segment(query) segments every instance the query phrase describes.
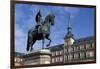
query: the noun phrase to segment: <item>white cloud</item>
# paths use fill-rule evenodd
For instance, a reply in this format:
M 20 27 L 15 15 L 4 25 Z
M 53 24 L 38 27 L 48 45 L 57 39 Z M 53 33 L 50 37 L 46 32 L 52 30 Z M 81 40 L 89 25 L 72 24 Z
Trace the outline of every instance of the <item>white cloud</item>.
M 18 24 L 15 24 L 15 37 L 19 37 L 17 38 L 22 37 L 26 36 L 24 35 L 26 34 L 22 31 L 24 30 L 20 28 Z
M 21 51 L 22 53 L 25 49 L 26 47 L 26 43 L 27 37 L 26 39 L 27 34 L 23 32 L 23 31 L 19 26 L 18 24 L 15 24 L 15 51 L 19 51 L 17 52 Z

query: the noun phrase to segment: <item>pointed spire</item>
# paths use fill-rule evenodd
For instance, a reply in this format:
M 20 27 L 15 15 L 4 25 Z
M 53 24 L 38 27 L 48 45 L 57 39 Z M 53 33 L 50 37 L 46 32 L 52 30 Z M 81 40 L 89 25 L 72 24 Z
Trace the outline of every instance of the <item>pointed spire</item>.
M 71 31 L 72 28 L 71 27 L 70 15 L 71 17 L 70 13 L 69 15 L 68 25 L 67 30 L 70 31 Z
M 72 15 L 69 14 L 68 24 L 67 29 L 67 33 L 64 39 L 68 38 L 73 37 L 73 35 L 71 31 L 72 30 L 71 23 L 70 18 L 71 20 L 70 16 Z

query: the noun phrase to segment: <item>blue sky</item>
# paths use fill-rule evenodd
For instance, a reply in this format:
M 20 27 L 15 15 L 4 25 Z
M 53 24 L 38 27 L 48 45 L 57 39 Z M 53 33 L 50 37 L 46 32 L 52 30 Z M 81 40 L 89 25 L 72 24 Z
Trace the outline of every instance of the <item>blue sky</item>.
M 14 13 L 15 17 L 15 51 L 20 52 L 26 52 L 27 40 L 27 34 L 28 30 L 36 25 L 35 18 L 35 16 L 39 10 L 40 8 L 41 12 L 41 13 L 43 17 L 43 20 L 49 13 L 53 13 L 55 16 L 55 25 L 51 27 L 51 33 L 50 37 L 52 41 L 51 46 L 54 46 L 55 45 L 64 43 L 64 36 L 65 36 L 67 32 L 68 16 L 69 12 L 71 15 L 71 20 L 72 32 L 74 36 L 75 40 L 76 39 L 84 37 L 91 36 L 94 34 L 94 8 L 86 8 L 74 7 L 56 6 L 42 5 L 22 4 L 15 4 L 15 15 Z M 42 45 L 42 41 L 40 40 L 35 43 L 33 47 L 36 49 L 34 50 L 41 49 Z M 48 41 L 46 40 L 44 41 L 46 42 L 45 45 L 46 45 Z

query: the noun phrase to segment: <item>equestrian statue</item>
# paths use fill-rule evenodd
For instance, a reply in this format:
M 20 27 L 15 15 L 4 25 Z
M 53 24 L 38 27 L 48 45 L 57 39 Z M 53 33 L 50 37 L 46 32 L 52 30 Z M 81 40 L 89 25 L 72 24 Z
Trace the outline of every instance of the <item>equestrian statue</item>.
M 51 26 L 55 25 L 54 24 L 54 20 L 55 18 L 54 14 L 51 13 L 46 16 L 44 20 L 45 21 L 43 21 L 41 13 L 40 9 L 36 15 L 36 19 L 35 17 L 36 22 L 36 26 L 30 29 L 29 28 L 27 42 L 27 46 L 26 50 L 28 51 L 32 51 L 33 50 L 33 46 L 36 41 L 38 40 L 42 40 L 42 50 L 44 47 L 44 43 L 45 41 L 44 42 L 45 39 L 49 40 L 49 42 L 46 46 L 46 47 L 50 46 L 51 42 L 51 39 L 49 38 L 50 34 L 50 30 Z

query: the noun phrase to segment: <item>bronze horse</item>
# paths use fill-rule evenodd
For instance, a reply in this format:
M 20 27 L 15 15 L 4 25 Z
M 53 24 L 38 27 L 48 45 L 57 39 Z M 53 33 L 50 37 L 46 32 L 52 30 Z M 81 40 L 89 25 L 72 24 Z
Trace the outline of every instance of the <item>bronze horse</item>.
M 54 26 L 54 22 L 55 16 L 52 14 L 48 14 L 45 18 L 45 19 L 37 32 L 36 28 L 33 28 L 29 29 L 28 33 L 27 46 L 26 50 L 28 51 L 32 51 L 34 49 L 32 47 L 37 40 L 42 40 L 42 48 L 44 48 L 44 39 L 50 40 L 48 41 L 50 42 L 46 45 L 47 47 L 50 46 L 51 42 L 51 39 L 49 37 L 50 33 L 50 29 L 53 24 Z M 38 33 L 38 31 L 39 31 L 39 32 Z

